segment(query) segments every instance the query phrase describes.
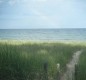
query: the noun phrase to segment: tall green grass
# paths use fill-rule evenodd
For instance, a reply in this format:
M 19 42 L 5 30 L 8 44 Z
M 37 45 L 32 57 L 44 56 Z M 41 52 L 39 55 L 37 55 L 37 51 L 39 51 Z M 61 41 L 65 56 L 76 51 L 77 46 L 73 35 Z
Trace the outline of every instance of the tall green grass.
M 28 42 L 19 42 L 19 43 L 15 41 L 11 42 L 7 41 L 0 41 L 0 80 L 45 80 L 44 77 L 45 72 L 44 69 L 44 64 L 47 63 L 48 67 L 47 73 L 49 80 L 54 80 L 56 79 L 58 75 L 57 76 L 58 71 L 57 66 L 58 62 L 61 66 L 61 71 L 63 72 L 64 68 L 65 70 L 66 65 L 72 57 L 73 53 L 78 50 L 82 48 L 81 47 L 76 45 L 60 43 L 52 43 L 54 42 L 50 43 L 46 42 L 42 43 Z
M 76 76 L 75 75 L 76 79 L 77 80 L 86 80 L 86 47 L 85 47 L 81 56 L 77 67 Z

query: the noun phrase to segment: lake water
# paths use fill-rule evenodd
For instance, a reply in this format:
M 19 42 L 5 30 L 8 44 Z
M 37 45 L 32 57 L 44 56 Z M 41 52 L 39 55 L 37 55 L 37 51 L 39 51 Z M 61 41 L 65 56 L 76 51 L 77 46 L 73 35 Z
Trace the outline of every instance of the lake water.
M 0 29 L 0 40 L 46 40 L 44 41 L 49 40 L 53 41 L 64 40 L 84 40 L 85 42 L 86 38 L 86 29 L 82 28 L 83 29 Z

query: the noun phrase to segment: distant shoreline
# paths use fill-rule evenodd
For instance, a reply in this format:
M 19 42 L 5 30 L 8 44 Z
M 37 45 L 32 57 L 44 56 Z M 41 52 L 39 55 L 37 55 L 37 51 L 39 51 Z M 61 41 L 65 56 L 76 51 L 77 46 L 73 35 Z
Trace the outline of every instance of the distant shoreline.
M 10 28 L 4 28 L 0 29 L 1 30 L 41 30 L 52 29 L 50 30 L 55 29 L 86 29 L 86 28 L 21 28 L 23 29 L 17 28 L 12 28 L 14 29 Z
M 0 43 L 3 42 L 14 44 L 15 43 L 20 43 L 18 44 L 26 43 L 24 44 L 29 43 L 59 43 L 72 44 L 83 44 L 83 46 L 86 42 L 86 41 L 76 40 L 62 40 L 54 41 L 50 40 L 52 41 L 46 40 L 47 41 L 39 40 L 0 40 Z

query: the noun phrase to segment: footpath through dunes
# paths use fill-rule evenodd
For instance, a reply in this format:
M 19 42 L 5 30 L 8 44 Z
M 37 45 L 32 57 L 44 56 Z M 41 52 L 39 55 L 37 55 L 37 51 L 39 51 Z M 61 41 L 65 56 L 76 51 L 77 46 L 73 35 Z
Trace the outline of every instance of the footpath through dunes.
M 75 52 L 72 59 L 67 65 L 67 70 L 62 74 L 64 75 L 62 75 L 60 80 L 74 80 L 75 74 L 75 65 L 78 64 L 79 58 L 82 53 L 82 50 Z

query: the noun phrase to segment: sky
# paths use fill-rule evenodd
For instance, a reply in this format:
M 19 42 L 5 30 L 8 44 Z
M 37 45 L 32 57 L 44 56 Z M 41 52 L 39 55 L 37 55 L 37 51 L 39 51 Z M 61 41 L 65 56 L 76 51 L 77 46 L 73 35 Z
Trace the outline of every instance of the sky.
M 0 29 L 27 29 L 44 28 L 86 28 L 86 0 L 0 0 Z

